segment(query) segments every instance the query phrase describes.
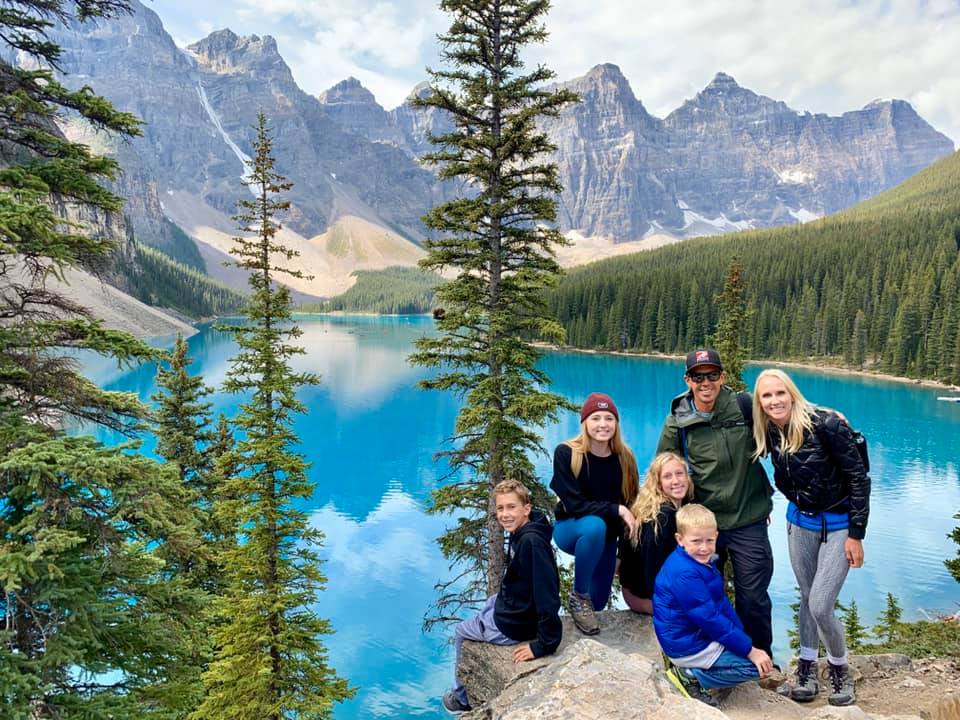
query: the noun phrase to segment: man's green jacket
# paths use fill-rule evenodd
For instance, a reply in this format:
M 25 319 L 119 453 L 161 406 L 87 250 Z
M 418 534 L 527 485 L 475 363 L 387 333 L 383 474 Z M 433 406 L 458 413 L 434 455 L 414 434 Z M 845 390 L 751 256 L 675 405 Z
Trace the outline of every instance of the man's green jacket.
M 687 458 L 695 488 L 695 500 L 713 511 L 721 530 L 732 529 L 756 523 L 768 517 L 772 509 L 772 488 L 760 463 L 752 459 L 755 446 L 751 428 L 743 416 L 734 390 L 722 385 L 710 418 L 696 414 L 692 393 L 686 392 L 674 398 L 658 443 L 657 452 L 672 451 Z

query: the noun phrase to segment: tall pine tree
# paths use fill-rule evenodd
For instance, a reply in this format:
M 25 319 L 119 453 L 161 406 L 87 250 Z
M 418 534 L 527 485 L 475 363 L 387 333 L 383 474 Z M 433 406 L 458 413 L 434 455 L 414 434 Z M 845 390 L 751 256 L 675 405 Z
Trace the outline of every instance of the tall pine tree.
M 210 492 L 206 485 L 205 475 L 209 472 L 210 457 L 205 451 L 207 445 L 213 441 L 210 412 L 211 403 L 203 400 L 214 391 L 205 385 L 202 378 L 189 374 L 189 367 L 192 361 L 189 357 L 187 344 L 182 336 L 178 334 L 168 368 L 161 365 L 157 371 L 156 384 L 159 389 L 151 398 L 158 405 L 155 411 L 156 433 L 158 438 L 157 453 L 169 462 L 176 465 L 182 482 L 193 490 L 204 505 L 209 506 Z
M 713 341 L 714 346 L 723 360 L 727 378 L 727 384 L 735 390 L 740 391 L 746 387 L 742 377 L 743 369 L 747 359 L 747 353 L 744 342 L 749 319 L 747 314 L 742 262 L 735 255 L 731 260 L 727 270 L 722 293 L 717 298 L 719 309 L 719 319 Z
M 562 327 L 548 316 L 543 299 L 544 290 L 555 284 L 560 272 L 553 249 L 564 242 L 560 233 L 546 226 L 555 220 L 555 196 L 560 190 L 556 166 L 545 158 L 553 146 L 536 125 L 537 118 L 556 115 L 563 105 L 577 99 L 573 94 L 541 87 L 555 75 L 543 65 L 527 72 L 520 54 L 528 44 L 544 42 L 547 34 L 542 21 L 550 6 L 546 0 L 443 0 L 440 7 L 453 17 L 449 31 L 440 37 L 445 70 L 430 70 L 432 91 L 417 104 L 443 110 L 453 122 L 452 132 L 432 138 L 437 149 L 424 159 L 439 166 L 442 179 L 457 181 L 464 195 L 434 207 L 424 220 L 435 236 L 426 242 L 428 254 L 420 266 L 428 270 L 452 270 L 457 276 L 436 291 L 447 314 L 438 322 L 439 336 L 420 338 L 412 362 L 442 369 L 439 375 L 422 383 L 422 387 L 453 391 L 465 401 L 454 426 L 454 449 L 447 453 L 455 481 L 434 493 L 432 511 L 458 511 L 459 523 L 439 539 L 445 555 L 463 572 L 457 580 L 442 584 L 438 616 L 453 615 L 459 606 L 479 601 L 498 589 L 505 563 L 502 531 L 496 520 L 490 489 L 504 478 L 525 481 L 539 500 L 547 495 L 526 453 L 541 450 L 537 428 L 567 407 L 562 397 L 546 391 L 548 378 L 534 366 L 540 354 L 530 341 L 539 338 L 557 342 L 563 337 Z M 461 579 L 467 579 L 464 591 L 455 590 Z
M 293 416 L 306 410 L 295 394 L 299 387 L 319 382 L 317 375 L 293 372 L 289 360 L 305 350 L 289 342 L 302 334 L 291 318 L 289 289 L 276 283 L 278 275 L 304 277 L 300 271 L 281 266 L 298 254 L 276 240 L 279 225 L 275 216 L 290 206 L 279 196 L 292 186 L 276 170 L 266 116 L 259 114 L 249 178 L 243 183 L 253 189 L 255 198 L 241 200 L 238 218 L 242 235 L 234 240 L 235 265 L 248 272 L 252 294 L 244 313 L 250 322 L 223 328 L 233 333 L 239 346 L 225 382 L 226 392 L 250 394 L 234 423 L 242 434 L 229 452 L 236 472 L 226 479 L 216 513 L 239 537 L 223 556 L 226 589 L 216 604 L 219 623 L 213 633 L 217 653 L 203 679 L 208 694 L 193 717 L 197 720 L 308 720 L 331 717 L 333 705 L 353 693 L 329 665 L 321 636 L 332 632 L 329 622 L 316 616 L 311 607 L 325 582 L 316 550 L 323 536 L 309 527 L 306 514 L 294 507 L 294 502 L 311 497 L 314 487 L 307 477 L 307 463 L 293 448 L 299 441 L 292 429 Z
M 190 677 L 178 672 L 199 640 L 189 619 L 197 614 L 202 597 L 164 570 L 163 553 L 184 553 L 195 544 L 195 526 L 175 473 L 135 453 L 135 445 L 107 449 L 88 436 L 66 436 L 63 427 L 85 421 L 131 434 L 146 416 L 146 409 L 133 395 L 103 391 L 81 373 L 72 353 L 82 348 L 130 365 L 156 356 L 155 351 L 127 334 L 106 330 L 85 308 L 61 294 L 49 280 L 60 279 L 72 268 L 100 269 L 106 265 L 114 241 L 91 232 L 77 218 L 102 220 L 119 211 L 122 202 L 99 183 L 116 175 L 116 163 L 64 138 L 54 122 L 60 112 L 73 111 L 99 130 L 123 136 L 138 134 L 138 122 L 87 88 L 69 92 L 53 76 L 61 49 L 46 36 L 53 20 L 82 21 L 128 10 L 123 0 L 15 0 L 0 7 L 0 58 L 23 55 L 32 60 L 29 71 L 0 60 L 0 553 L 0 702 L 4 719 L 27 720 L 54 718 L 178 718 L 188 710 L 195 693 Z

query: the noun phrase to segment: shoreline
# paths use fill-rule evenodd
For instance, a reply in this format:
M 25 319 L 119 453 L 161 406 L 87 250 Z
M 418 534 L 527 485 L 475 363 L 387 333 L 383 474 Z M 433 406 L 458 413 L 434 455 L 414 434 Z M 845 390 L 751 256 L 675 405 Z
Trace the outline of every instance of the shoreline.
M 838 375 L 863 377 L 944 390 L 951 392 L 960 392 L 960 385 L 950 384 L 930 379 L 904 377 L 866 370 L 860 370 L 814 361 L 807 362 L 797 361 L 784 361 L 769 359 L 747 360 L 746 365 L 764 365 L 788 368 L 812 369 Z M 549 343 L 536 342 L 532 345 L 542 349 L 560 352 L 574 352 L 587 354 L 674 360 L 683 360 L 685 355 L 677 354 L 588 349 L 569 346 L 560 346 Z

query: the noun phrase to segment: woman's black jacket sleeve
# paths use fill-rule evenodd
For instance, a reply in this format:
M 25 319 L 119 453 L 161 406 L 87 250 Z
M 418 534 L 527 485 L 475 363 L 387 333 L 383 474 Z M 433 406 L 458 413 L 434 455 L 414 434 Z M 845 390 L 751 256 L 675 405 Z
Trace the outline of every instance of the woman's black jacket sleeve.
M 849 425 L 834 413 L 819 413 L 815 421 L 820 420 L 821 426 L 819 435 L 835 465 L 839 476 L 838 480 L 848 484 L 849 525 L 849 537 L 856 539 L 864 539 L 869 513 L 869 499 L 871 488 L 871 481 L 864 467 L 851 430 Z

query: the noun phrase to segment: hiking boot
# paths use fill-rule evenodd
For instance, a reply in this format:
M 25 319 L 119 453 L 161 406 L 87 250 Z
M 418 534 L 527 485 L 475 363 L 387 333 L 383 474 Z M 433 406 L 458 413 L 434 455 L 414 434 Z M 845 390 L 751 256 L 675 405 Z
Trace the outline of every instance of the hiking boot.
M 845 706 L 852 705 L 856 700 L 856 696 L 854 682 L 848 665 L 835 665 L 828 662 L 828 673 L 832 691 L 828 697 L 829 704 L 835 706 Z
M 790 689 L 789 696 L 792 700 L 802 703 L 813 701 L 817 696 L 819 692 L 819 683 L 817 675 L 817 661 L 800 659 L 797 664 L 795 685 Z
M 453 689 L 450 689 L 445 692 L 442 699 L 442 703 L 445 709 L 452 713 L 461 713 L 466 712 L 472 709 L 469 703 L 465 704 L 462 702 Z
M 666 676 L 672 685 L 678 689 L 683 696 L 689 698 L 697 700 L 712 707 L 719 708 L 719 701 L 704 688 L 700 684 L 695 678 L 688 675 L 684 670 L 672 664 L 666 671 Z
M 589 596 L 581 594 L 575 591 L 571 591 L 568 602 L 570 613 L 577 628 L 583 633 L 587 635 L 594 635 L 598 634 L 600 630 L 598 621 L 594 611 L 592 601 Z

